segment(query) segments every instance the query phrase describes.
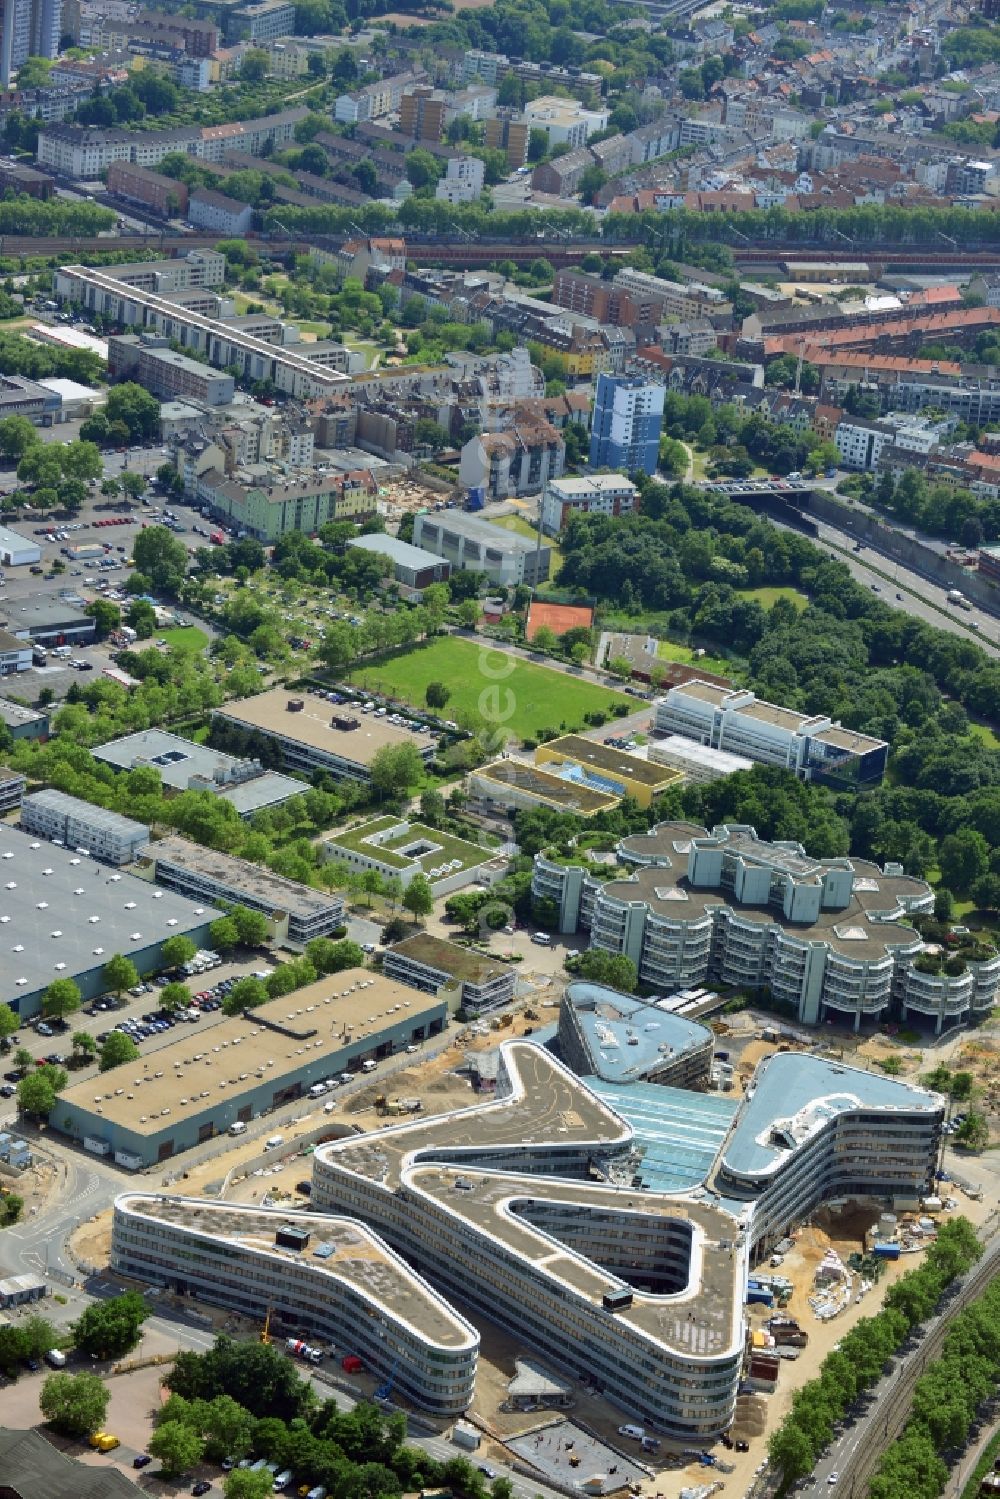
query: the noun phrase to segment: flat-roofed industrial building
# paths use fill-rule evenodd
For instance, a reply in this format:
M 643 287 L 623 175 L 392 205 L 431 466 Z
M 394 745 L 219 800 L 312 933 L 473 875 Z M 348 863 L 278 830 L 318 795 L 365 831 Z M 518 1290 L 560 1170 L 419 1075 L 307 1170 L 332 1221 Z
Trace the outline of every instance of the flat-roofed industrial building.
M 159 728 L 151 727 L 95 747 L 92 752 L 96 758 L 122 771 L 146 766 L 157 771 L 164 786 L 170 790 L 206 790 L 233 804 L 242 820 L 263 809 L 279 805 L 309 789 L 303 782 L 267 769 L 255 757 L 237 757 L 203 744 L 198 744 Z
M 305 1095 L 310 1087 L 401 1051 L 447 1028 L 448 1004 L 365 969 L 348 969 L 238 1016 L 224 1018 L 207 1030 L 185 1031 L 159 1050 L 148 1066 L 135 1062 L 64 1089 L 51 1120 L 52 1126 L 92 1151 L 132 1170 L 156 1164 L 226 1131 L 237 1122 L 247 1123 Z
M 23 830 L 3 825 L 0 829 L 0 926 L 3 932 L 4 958 L 0 965 L 0 998 L 25 1019 L 39 1012 L 44 991 L 57 977 L 74 979 L 86 1000 L 104 993 L 103 968 L 117 952 L 129 957 L 142 975 L 158 969 L 162 943 L 170 936 L 187 935 L 198 945 L 208 945 L 210 924 L 222 914 L 208 902 L 197 903 L 136 878 L 132 873 L 112 870 L 84 854 L 35 839 Z
M 248 746 L 258 738 L 278 746 L 285 768 L 309 772 L 324 771 L 336 778 L 369 782 L 374 756 L 385 747 L 411 743 L 425 760 L 432 758 L 437 742 L 428 732 L 416 733 L 399 728 L 373 713 L 363 714 L 350 705 L 336 709 L 316 698 L 289 693 L 286 689 L 276 688 L 256 696 L 231 702 L 213 711 L 213 721 L 245 735 Z

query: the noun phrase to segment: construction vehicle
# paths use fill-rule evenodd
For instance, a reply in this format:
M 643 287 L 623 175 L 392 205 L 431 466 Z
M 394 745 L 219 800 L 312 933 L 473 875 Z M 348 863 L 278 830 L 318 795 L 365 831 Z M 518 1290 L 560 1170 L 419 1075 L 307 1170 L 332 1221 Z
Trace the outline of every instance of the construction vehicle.
M 290 1355 L 315 1364 L 321 1363 L 324 1354 L 321 1349 L 307 1344 L 304 1340 L 288 1338 L 285 1343 L 286 1352 Z
M 264 1326 L 259 1335 L 259 1340 L 262 1345 L 267 1346 L 271 1345 L 272 1339 L 270 1333 L 271 1308 L 270 1305 L 267 1309 Z
M 394 1362 L 387 1379 L 379 1385 L 375 1392 L 375 1401 L 388 1402 L 391 1396 L 394 1387 L 395 1379 L 399 1365 L 398 1357 Z

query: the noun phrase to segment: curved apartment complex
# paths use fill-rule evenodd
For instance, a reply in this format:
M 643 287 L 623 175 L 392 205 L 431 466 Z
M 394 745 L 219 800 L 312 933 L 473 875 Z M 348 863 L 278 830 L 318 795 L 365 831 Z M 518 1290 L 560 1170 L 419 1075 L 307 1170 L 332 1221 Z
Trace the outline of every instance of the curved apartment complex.
M 633 958 L 641 983 L 665 992 L 710 982 L 744 989 L 769 988 L 775 997 L 794 1005 L 801 1022 L 817 1024 L 829 1017 L 852 1020 L 856 1031 L 865 1019 L 883 1020 L 892 1008 L 905 1019 L 918 1015 L 930 1017 L 938 1034 L 946 1023 L 975 1021 L 992 1007 L 1000 990 L 1000 955 L 975 945 L 939 963 L 906 918 L 933 911 L 933 893 L 926 882 L 905 875 L 901 869 L 848 858 L 813 860 L 797 843 L 766 843 L 749 826 L 723 825 L 711 830 L 680 822 L 666 822 L 646 834 L 623 838 L 617 848 L 618 861 L 636 871 L 627 879 L 601 879 L 601 871 L 541 854 L 536 856 L 532 893 L 556 901 L 563 931 L 589 927 L 592 947 Z
M 608 1165 L 631 1154 L 632 1130 L 553 1057 L 531 1043 L 509 1042 L 502 1048 L 497 1097 L 486 1105 L 318 1147 L 314 1156 L 313 1205 L 355 1214 L 372 1224 L 432 1281 L 528 1342 L 650 1424 L 679 1439 L 706 1438 L 726 1429 L 732 1420 L 743 1357 L 743 1300 L 747 1270 L 745 1241 L 729 1211 L 711 1202 L 622 1189 L 607 1184 Z
M 443 1417 L 460 1415 L 469 1405 L 473 1394 L 479 1343 L 479 1334 L 370 1229 L 358 1222 L 330 1216 L 131 1192 L 118 1198 L 114 1206 L 111 1265 L 120 1274 L 168 1286 L 253 1319 L 263 1319 L 265 1308 L 290 1331 L 357 1355 L 382 1376 L 393 1375 L 395 1385 L 418 1406 Z

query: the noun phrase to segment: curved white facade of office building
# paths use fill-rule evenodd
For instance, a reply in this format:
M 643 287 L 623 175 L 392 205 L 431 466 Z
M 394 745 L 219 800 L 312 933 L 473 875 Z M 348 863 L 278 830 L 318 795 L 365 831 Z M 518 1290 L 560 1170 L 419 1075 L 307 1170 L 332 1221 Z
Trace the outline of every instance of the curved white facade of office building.
M 547 1052 L 530 1044 L 511 1042 L 502 1047 L 497 1099 L 477 1108 L 319 1147 L 315 1152 L 312 1203 L 372 1222 L 428 1279 L 541 1351 L 576 1377 L 594 1382 L 608 1398 L 650 1426 L 680 1440 L 705 1439 L 728 1428 L 733 1416 L 744 1352 L 743 1302 L 747 1269 L 745 1241 L 731 1215 L 711 1202 L 597 1184 L 607 1162 L 629 1155 L 631 1128 Z
M 130 1192 L 115 1200 L 110 1264 L 117 1273 L 178 1290 L 262 1323 L 269 1308 L 274 1329 L 355 1355 L 417 1406 L 441 1417 L 454 1417 L 467 1409 L 473 1397 L 479 1345 L 479 1333 L 365 1224 L 320 1214 Z M 290 1248 L 295 1232 L 306 1236 L 302 1249 Z

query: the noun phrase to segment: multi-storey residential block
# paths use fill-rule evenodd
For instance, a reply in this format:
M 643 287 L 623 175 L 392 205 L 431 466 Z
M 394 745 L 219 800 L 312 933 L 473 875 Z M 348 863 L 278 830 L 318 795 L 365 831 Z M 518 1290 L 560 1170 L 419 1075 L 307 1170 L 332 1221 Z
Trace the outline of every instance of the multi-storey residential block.
M 187 214 L 188 200 L 188 190 L 185 183 L 124 161 L 117 161 L 108 168 L 106 181 L 109 192 L 143 204 L 163 216 L 183 216 Z
M 478 1014 L 500 1008 L 513 1002 L 515 991 L 515 971 L 513 966 L 426 933 L 419 933 L 396 944 L 385 952 L 382 970 L 387 976 L 424 992 L 438 994 L 447 991 L 453 996 L 453 1007 L 469 1014 Z
M 467 487 L 483 487 L 491 499 L 498 499 L 537 493 L 553 480 L 562 477 L 565 464 L 565 439 L 547 420 L 525 416 L 517 417 L 510 427 L 498 432 L 484 432 L 470 439 L 462 448 L 459 465 L 459 479 Z
M 806 779 L 843 787 L 880 783 L 885 773 L 888 744 L 846 728 L 822 714 L 812 715 L 758 700 L 752 692 L 695 679 L 672 688 L 656 706 L 656 729 L 665 734 L 677 734 L 758 762 L 783 766 Z
M 400 117 L 399 128 L 401 133 L 419 142 L 440 142 L 444 127 L 448 99 L 446 93 L 423 85 L 419 85 L 404 92 L 400 104 Z
M 166 336 L 123 334 L 112 336 L 108 341 L 110 374 L 116 378 L 127 377 L 136 380 L 161 399 L 193 399 L 210 406 L 228 405 L 232 401 L 235 389 L 233 377 L 170 349 Z
M 269 1307 L 275 1327 L 318 1344 L 349 1350 L 382 1379 L 390 1378 L 406 1400 L 442 1419 L 461 1414 L 472 1401 L 479 1343 L 478 1333 L 380 1238 L 355 1220 L 286 1210 L 135 1193 L 118 1197 L 114 1212 L 110 1263 L 117 1273 L 167 1287 L 254 1320 L 263 1304 Z
M 640 504 L 639 492 L 631 480 L 620 474 L 597 474 L 579 478 L 564 477 L 550 482 L 543 494 L 541 510 L 542 529 L 549 535 L 559 535 L 574 514 L 596 514 L 616 517 L 638 511 Z
M 619 471 L 639 471 L 647 474 L 656 473 L 665 391 L 664 386 L 648 383 L 640 378 L 602 374 L 598 376 L 591 430 L 590 462 L 591 468 L 608 468 Z
M 344 904 L 342 898 L 284 878 L 250 862 L 193 843 L 178 837 L 170 836 L 146 845 L 140 858 L 148 877 L 164 887 L 196 899 L 240 905 L 266 916 L 275 939 L 298 947 L 317 937 L 327 937 L 344 922 Z
M 120 865 L 132 862 L 149 839 L 149 828 L 138 822 L 54 789 L 44 789 L 24 796 L 21 806 L 20 826 L 24 832 L 37 833 L 70 849 L 85 850 L 88 855 L 112 864 Z
M 339 344 L 297 342 L 290 333 L 283 334 L 283 343 L 273 343 L 233 322 L 222 321 L 174 298 L 175 286 L 166 291 L 156 283 L 170 280 L 153 265 L 145 277 L 128 266 L 125 278 L 117 274 L 118 266 L 100 269 L 65 265 L 55 274 L 54 289 L 60 300 L 72 301 L 117 322 L 177 340 L 190 349 L 205 354 L 216 370 L 236 365 L 247 379 L 269 380 L 290 395 L 307 396 L 326 393 L 346 383 L 346 375 L 329 366 L 351 367 L 351 352 Z
M 251 227 L 253 211 L 249 205 L 231 198 L 222 193 L 205 188 L 198 188 L 190 195 L 188 215 L 192 224 L 227 237 L 237 237 L 245 235 Z
M 291 531 L 317 532 L 322 525 L 335 520 L 362 519 L 375 511 L 375 485 L 370 471 L 343 474 L 301 473 L 290 476 L 279 468 L 261 465 L 256 469 L 238 469 L 232 478 L 212 467 L 197 477 L 194 488 L 197 499 L 218 516 L 258 539 L 270 543 Z

